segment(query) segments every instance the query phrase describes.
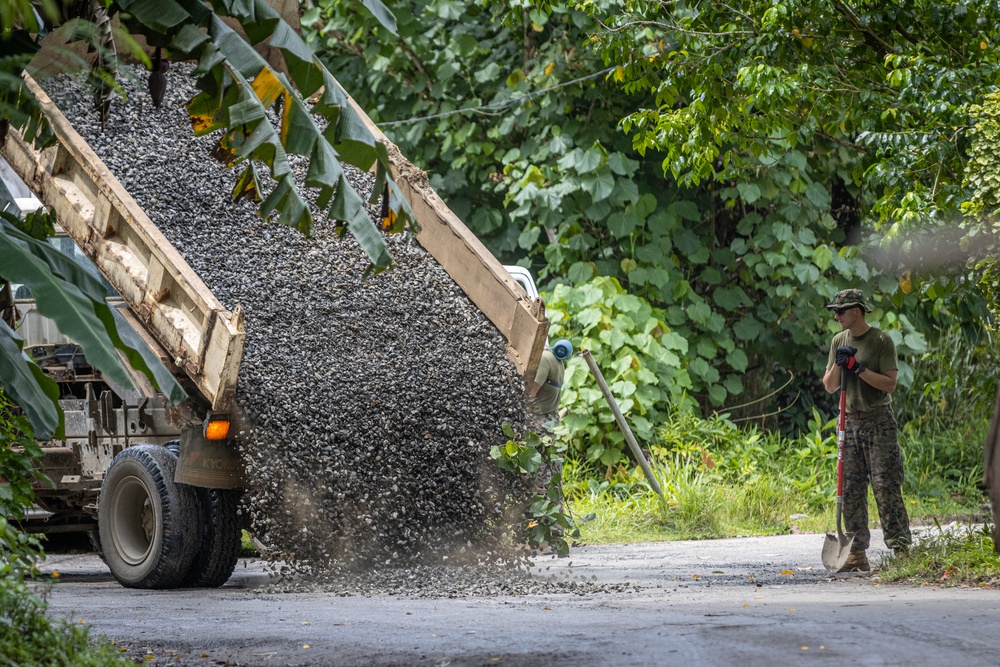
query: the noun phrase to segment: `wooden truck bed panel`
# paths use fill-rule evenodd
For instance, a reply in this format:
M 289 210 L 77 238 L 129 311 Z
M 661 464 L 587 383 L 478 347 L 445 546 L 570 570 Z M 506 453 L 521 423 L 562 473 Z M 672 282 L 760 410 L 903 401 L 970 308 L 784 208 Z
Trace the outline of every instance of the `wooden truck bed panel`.
M 37 96 L 58 140 L 56 145 L 40 151 L 27 144 L 12 127 L 2 150 L 7 160 L 47 207 L 54 211 L 61 226 L 122 296 L 135 318 L 171 356 L 173 363 L 187 374 L 214 411 L 226 411 L 233 398 L 245 340 L 242 313 L 227 311 L 172 245 L 153 224 L 146 214 L 35 82 L 26 76 L 28 84 Z

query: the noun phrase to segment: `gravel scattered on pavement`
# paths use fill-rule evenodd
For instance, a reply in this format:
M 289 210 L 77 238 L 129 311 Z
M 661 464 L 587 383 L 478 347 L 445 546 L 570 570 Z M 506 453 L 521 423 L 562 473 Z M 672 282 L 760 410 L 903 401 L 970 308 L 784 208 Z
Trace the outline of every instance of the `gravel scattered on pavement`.
M 196 93 L 186 65 L 172 66 L 164 107 L 155 109 L 145 93 L 145 71 L 133 67 L 134 80 L 123 80 L 129 101 L 113 105 L 103 133 L 86 93 L 64 76 L 43 83 L 58 105 L 159 228 L 228 309 L 240 305 L 246 312 L 247 345 L 238 385 L 238 400 L 248 417 L 240 442 L 249 472 L 248 502 L 254 536 L 261 542 L 285 586 L 319 585 L 348 593 L 495 594 L 555 585 L 528 577 L 525 557 L 508 536 L 526 497 L 523 483 L 500 471 L 487 454 L 500 439 L 503 421 L 522 429 L 525 412 L 523 382 L 505 352 L 506 340 L 412 237 L 394 236 L 386 239 L 398 268 L 363 281 L 367 258 L 350 236 L 341 237 L 331 222 L 318 216 L 314 238 L 259 217 L 252 202 L 233 202 L 229 196 L 236 174 L 209 157 L 217 136 L 194 137 L 183 105 Z M 365 195 L 372 188 L 371 176 L 348 167 L 350 181 Z

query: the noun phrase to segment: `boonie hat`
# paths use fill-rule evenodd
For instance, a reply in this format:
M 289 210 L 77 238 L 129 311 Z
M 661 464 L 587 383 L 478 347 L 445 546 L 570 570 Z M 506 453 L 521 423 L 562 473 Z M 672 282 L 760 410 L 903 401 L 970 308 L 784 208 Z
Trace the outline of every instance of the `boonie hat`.
M 872 312 L 873 309 L 867 304 L 862 290 L 853 288 L 840 291 L 834 297 L 833 302 L 826 305 L 825 307 L 831 310 L 837 308 L 847 308 L 857 306 L 863 308 L 865 312 Z

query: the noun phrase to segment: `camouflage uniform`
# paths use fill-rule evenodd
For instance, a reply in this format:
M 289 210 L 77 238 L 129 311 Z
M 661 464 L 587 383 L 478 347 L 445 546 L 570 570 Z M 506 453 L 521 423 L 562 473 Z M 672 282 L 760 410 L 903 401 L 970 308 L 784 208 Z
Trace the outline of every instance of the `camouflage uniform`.
M 530 430 L 540 435 L 551 435 L 560 418 L 558 410 L 561 396 L 561 390 L 565 372 L 563 364 L 554 354 L 550 348 L 546 348 L 541 357 L 536 374 L 533 379 L 533 384 L 537 386 L 537 391 L 528 398 L 528 413 L 527 425 Z
M 855 533 L 852 551 L 864 551 L 870 546 L 870 532 L 868 526 L 868 486 L 870 481 L 876 502 L 886 545 L 892 549 L 905 548 L 912 542 L 908 518 L 901 492 L 904 474 L 902 457 L 898 443 L 896 422 L 891 406 L 885 406 L 871 412 L 847 415 L 845 432 L 843 507 L 845 531 Z
M 541 435 L 551 435 L 555 426 L 560 422 L 560 416 L 558 412 L 549 412 L 539 414 L 531 413 L 528 415 L 527 424 L 529 429 L 535 433 Z
M 537 414 L 530 414 L 527 421 L 528 429 L 543 437 L 552 435 L 554 429 L 561 419 L 558 412 Z M 556 464 L 544 463 L 535 476 L 534 492 L 539 495 L 544 495 L 550 482 L 556 475 L 561 473 L 562 464 Z
M 562 360 L 572 352 L 572 346 L 566 341 L 560 341 L 551 348 L 546 348 L 543 352 L 533 383 L 538 385 L 537 391 L 528 401 L 529 412 L 527 423 L 529 429 L 542 437 L 551 436 L 560 419 L 558 409 L 561 396 L 561 390 L 565 372 Z M 536 476 L 536 493 L 543 495 L 552 479 L 561 472 L 561 464 L 553 464 L 545 463 Z M 564 344 L 570 350 L 562 356 L 556 357 L 555 348 Z
M 844 368 L 841 373 L 847 373 L 843 485 L 843 516 L 846 531 L 856 533 L 851 551 L 862 554 L 870 545 L 870 532 L 868 526 L 868 487 L 870 482 L 876 502 L 886 545 L 893 549 L 906 548 L 911 542 L 908 517 L 901 492 L 903 480 L 903 462 L 897 436 L 897 425 L 891 405 L 891 396 L 865 382 Z M 834 366 L 836 349 L 845 345 L 856 348 L 856 358 L 867 370 L 882 374 L 898 370 L 895 346 L 887 333 L 870 326 L 855 338 L 848 329 L 834 335 L 830 346 L 828 367 Z M 867 312 L 872 311 L 860 289 L 848 289 L 837 293 L 833 302 L 827 305 L 827 309 L 849 309 L 856 306 Z

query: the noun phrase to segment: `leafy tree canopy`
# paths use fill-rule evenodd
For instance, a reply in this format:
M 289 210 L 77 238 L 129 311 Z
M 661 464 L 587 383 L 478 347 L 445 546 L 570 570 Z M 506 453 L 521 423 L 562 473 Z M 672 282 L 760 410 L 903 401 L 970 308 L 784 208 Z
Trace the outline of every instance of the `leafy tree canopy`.
M 397 36 L 371 23 L 358 28 L 352 11 L 331 0 L 321 0 L 303 17 L 304 33 L 385 132 L 429 171 L 432 184 L 499 256 L 532 263 L 547 282 L 561 334 L 612 345 L 600 363 L 622 369 L 622 388 L 633 372 L 663 363 L 633 342 L 641 327 L 610 335 L 623 292 L 640 300 L 632 313 L 651 312 L 663 324 L 652 333 L 686 340 L 658 406 L 676 405 L 678 390 L 711 410 L 755 400 L 772 392 L 772 379 L 795 374 L 806 418 L 833 324 L 821 305 L 843 286 L 863 286 L 876 297 L 875 320 L 895 336 L 903 361 L 901 380 L 909 381 L 907 359 L 928 349 L 922 332 L 950 317 L 972 322 L 986 314 L 962 263 L 940 272 L 939 236 L 901 242 L 904 230 L 952 223 L 969 191 L 964 183 L 971 109 L 997 80 L 997 9 L 986 2 L 849 3 L 838 1 L 696 3 L 597 0 L 590 2 L 413 2 L 396 8 Z M 609 294 L 598 317 L 588 294 Z M 657 403 L 635 400 L 633 418 Z M 584 290 L 553 293 L 557 284 Z
M 728 182 L 755 176 L 797 151 L 805 155 L 804 176 L 822 184 L 840 180 L 860 199 L 862 216 L 890 225 L 889 237 L 910 222 L 927 223 L 954 215 L 965 196 L 962 181 L 972 106 L 998 81 L 998 9 L 994 3 L 924 1 L 893 3 L 806 2 L 624 3 L 622 12 L 608 18 L 608 30 L 598 36 L 604 58 L 621 63 L 625 89 L 652 93 L 654 103 L 623 119 L 639 151 L 664 150 L 664 168 L 681 182 L 697 184 L 705 180 Z

